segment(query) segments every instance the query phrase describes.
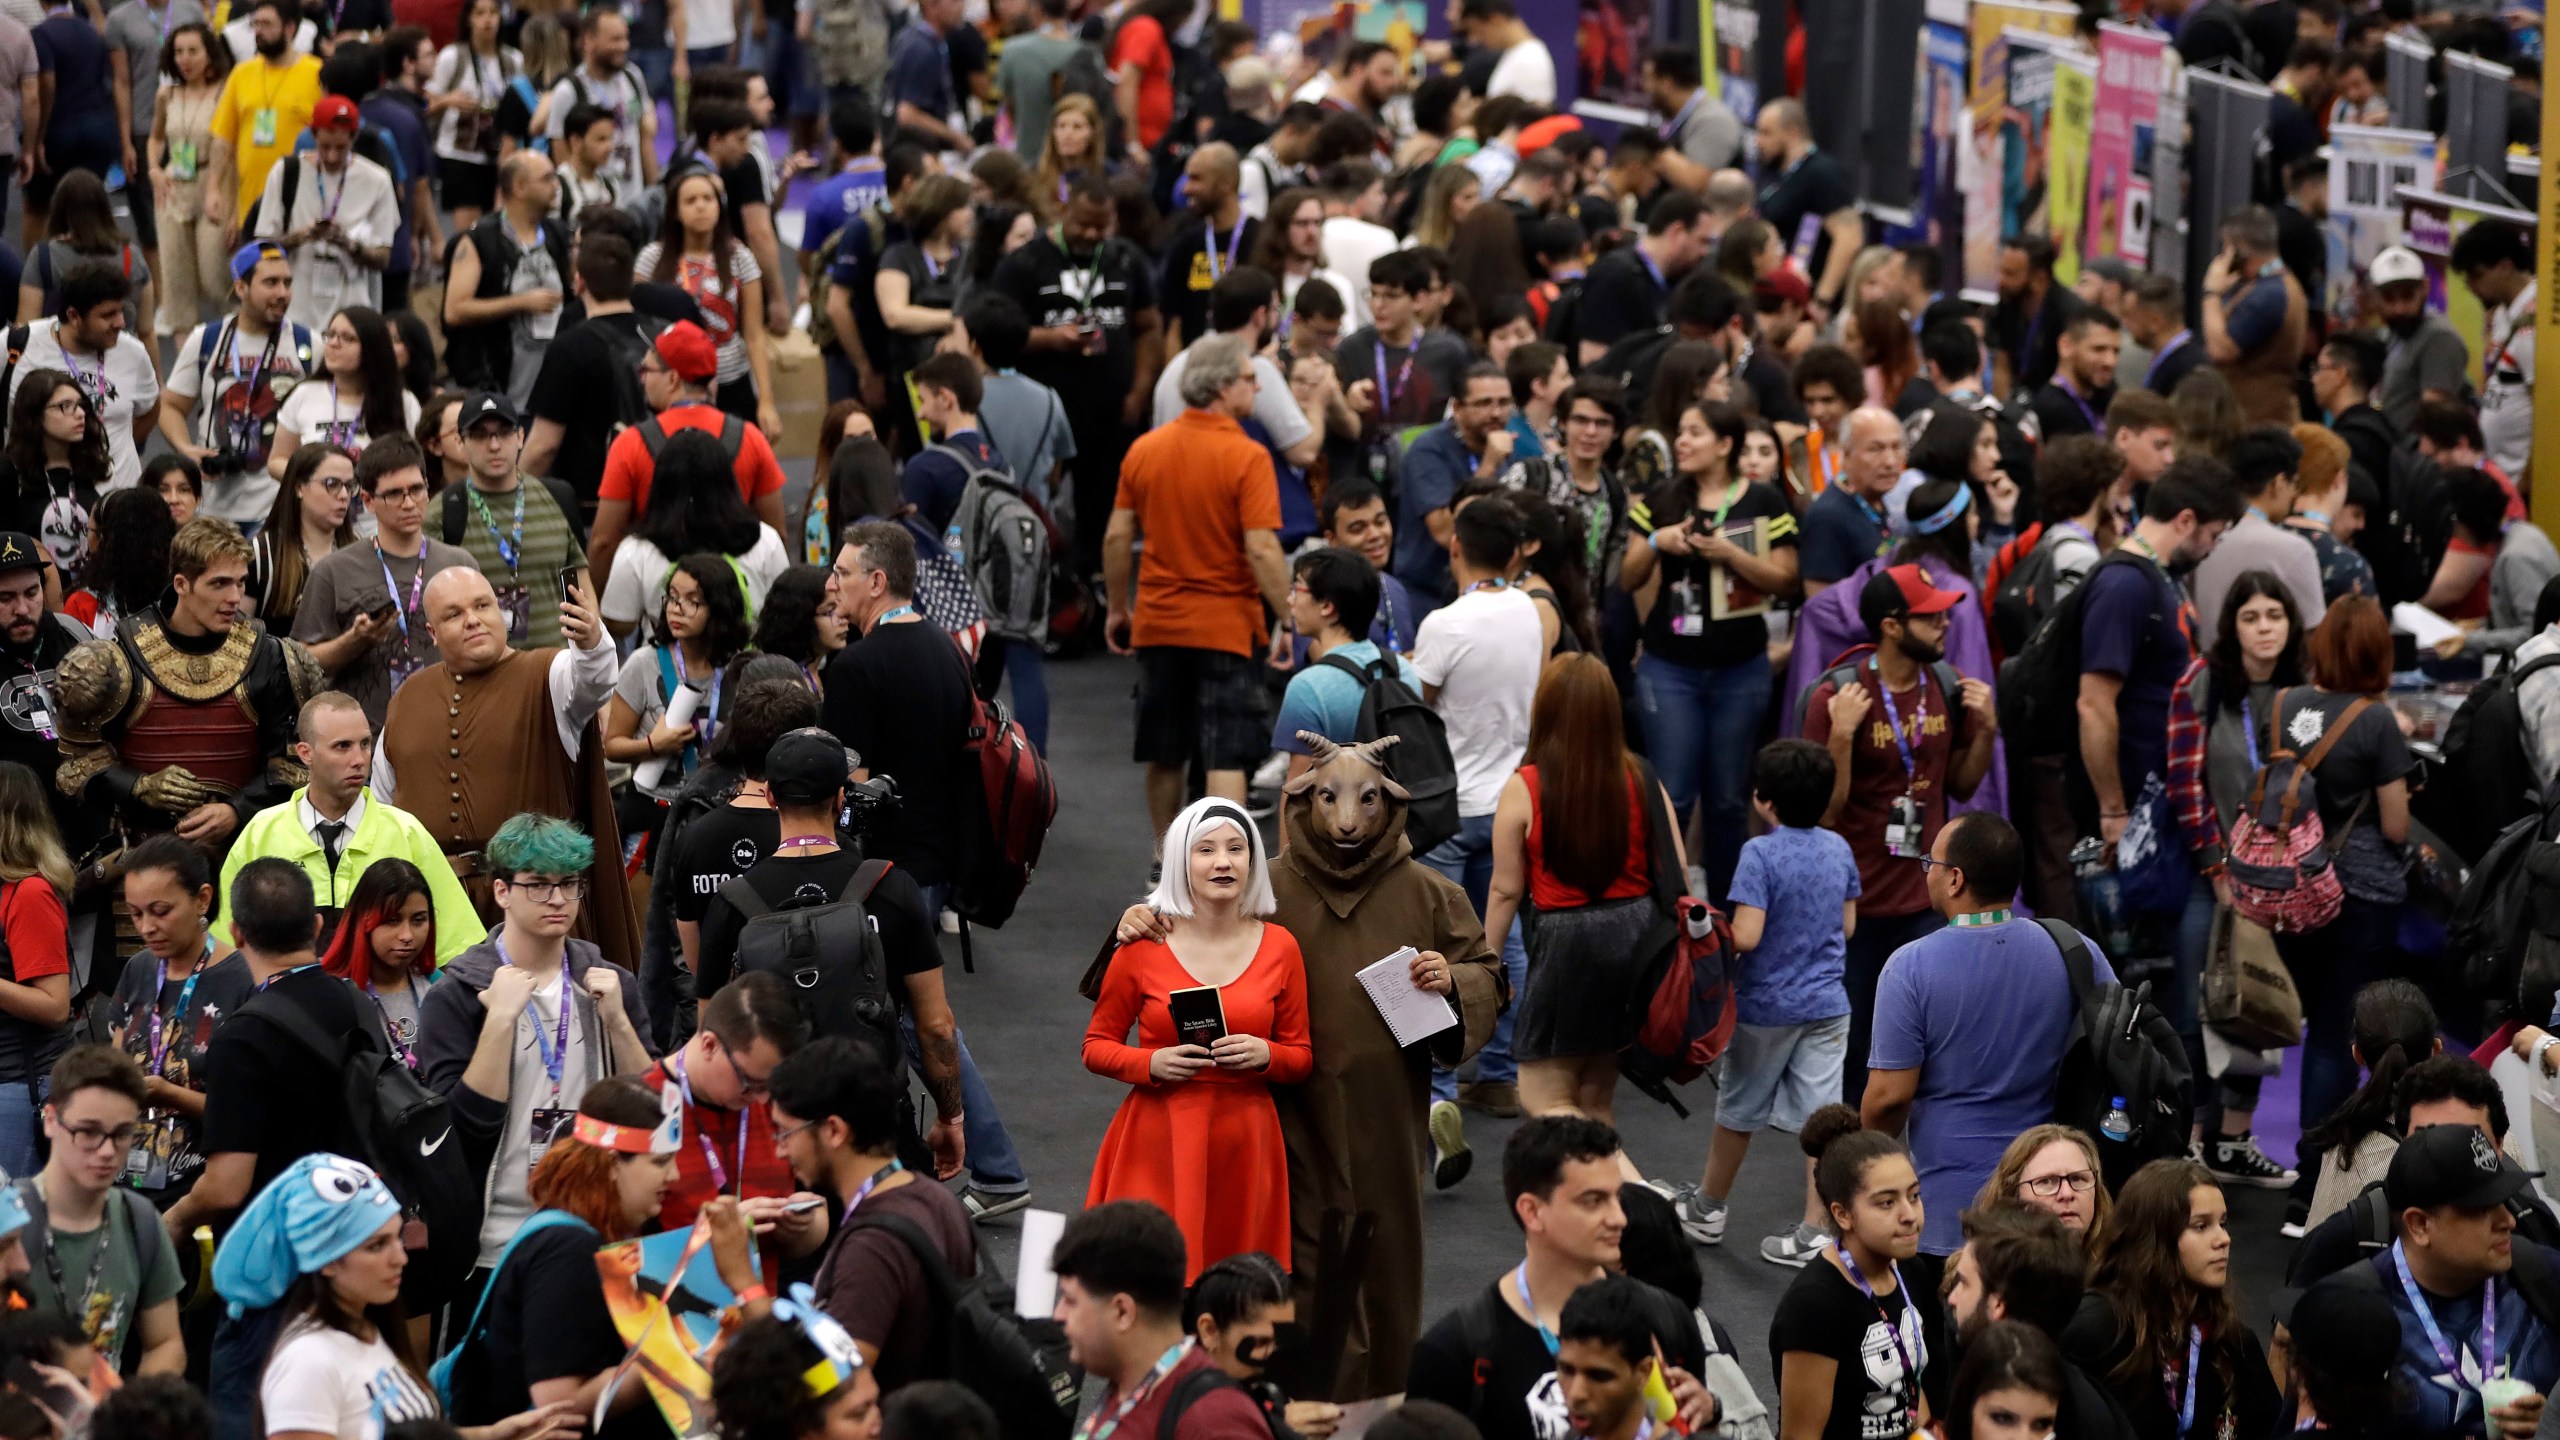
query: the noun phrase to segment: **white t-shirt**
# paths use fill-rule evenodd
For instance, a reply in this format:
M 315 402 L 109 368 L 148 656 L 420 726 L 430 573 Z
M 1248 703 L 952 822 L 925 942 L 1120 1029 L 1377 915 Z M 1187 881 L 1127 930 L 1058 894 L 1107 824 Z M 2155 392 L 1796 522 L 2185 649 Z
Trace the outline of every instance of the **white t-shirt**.
M 400 225 L 396 186 L 387 169 L 359 155 L 349 155 L 344 171 L 334 180 L 322 173 L 311 155 L 278 162 L 270 171 L 252 225 L 251 234 L 277 240 L 324 217 L 333 217 L 353 246 L 390 246 Z M 381 272 L 361 265 L 348 250 L 333 242 L 313 239 L 292 251 L 293 288 L 286 319 L 318 332 L 336 311 L 350 305 L 380 306 L 382 289 Z M 290 210 L 285 209 L 288 165 L 294 178 Z
M 433 1393 L 404 1368 L 379 1336 L 368 1342 L 306 1320 L 290 1324 L 270 1355 L 259 1389 L 266 1435 L 305 1432 L 336 1436 L 340 1440 L 380 1440 L 391 1424 L 439 1417 Z
M 730 46 L 736 42 L 737 32 L 734 10 L 728 0 L 682 0 L 687 24 L 686 47 L 693 50 Z
M 1439 689 L 1435 705 L 1444 720 L 1457 774 L 1460 817 L 1491 815 L 1497 808 L 1501 787 L 1523 761 L 1544 647 L 1537 603 L 1523 590 L 1507 587 L 1470 591 L 1423 618 L 1409 659 L 1422 684 Z
M 617 549 L 601 600 L 602 615 L 610 622 L 638 624 L 643 640 L 657 641 L 656 626 L 674 563 L 653 544 L 637 536 L 627 536 Z M 735 558 L 746 579 L 750 611 L 759 613 L 773 581 L 789 566 L 789 552 L 780 534 L 770 525 L 759 525 L 759 539 L 749 551 Z
M 29 373 L 45 367 L 71 372 L 101 410 L 112 460 L 108 490 L 129 487 L 139 480 L 140 463 L 132 429 L 136 415 L 151 415 L 157 412 L 160 388 L 150 356 L 140 339 L 127 332 L 102 359 L 84 354 L 76 364 L 67 363 L 58 339 L 58 320 L 48 319 L 31 323 L 27 347 L 18 364 L 6 401 L 14 405 L 17 388 Z
M 2511 477 L 2524 475 L 2533 442 L 2533 388 L 2535 380 L 2535 320 L 2538 286 L 2530 280 L 2513 302 L 2488 314 L 2484 348 L 2484 381 L 2481 392 L 2479 421 L 2488 458 Z
M 284 400 L 277 414 L 278 433 L 292 433 L 304 444 L 335 442 L 358 456 L 373 437 L 363 429 L 362 407 L 354 402 L 339 403 L 329 380 L 314 377 L 310 383 L 300 385 Z M 414 433 L 422 414 L 419 400 L 403 391 L 404 433 Z
M 276 412 L 315 358 L 317 339 L 307 333 L 297 336 L 289 324 L 268 358 L 266 334 L 234 333 L 232 320 L 197 325 L 180 348 L 169 369 L 168 391 L 190 402 L 189 432 L 195 443 L 220 450 L 225 427 L 253 428 L 244 415 L 265 415 L 269 395 L 278 396 Z M 266 471 L 262 450 L 240 474 L 206 476 L 200 513 L 240 524 L 264 523 L 279 485 Z M 244 398 L 240 387 L 251 377 L 259 378 L 259 394 Z
M 547 123 L 554 154 L 560 153 L 568 112 L 583 99 L 611 112 L 617 121 L 613 151 L 603 170 L 621 181 L 626 190 L 637 191 L 642 184 L 640 154 L 642 118 L 651 114 L 647 85 L 636 66 L 626 63 L 621 73 L 612 81 L 601 81 L 582 66 L 557 83 L 550 93 Z
M 1325 219 L 1322 234 L 1322 252 L 1327 266 L 1348 281 L 1354 289 L 1343 297 L 1348 313 L 1343 323 L 1346 334 L 1372 323 L 1369 305 L 1369 269 L 1376 260 L 1398 248 L 1398 236 L 1386 227 L 1346 215 Z
M 1268 435 L 1271 445 L 1283 451 L 1301 442 L 1313 428 L 1276 364 L 1258 354 L 1252 358 L 1259 385 L 1253 415 Z M 1186 408 L 1179 391 L 1191 348 L 1187 346 L 1167 361 L 1153 392 L 1153 424 L 1160 426 L 1169 424 Z
M 222 34 L 232 53 L 232 61 L 235 66 L 248 63 L 257 54 L 253 18 L 241 18 L 224 27 Z M 316 25 L 307 19 L 298 24 L 290 50 L 293 55 L 315 54 L 317 37 Z
M 1556 97 L 1557 77 L 1552 55 L 1542 41 L 1530 37 L 1504 51 L 1487 81 L 1487 97 L 1511 95 L 1545 106 L 1553 106 Z
M 496 158 L 481 143 L 496 123 L 494 111 L 509 81 L 523 71 L 522 56 L 516 49 L 502 45 L 496 55 L 473 55 L 460 41 L 446 46 L 437 56 L 426 88 L 431 96 L 460 91 L 472 98 L 477 111 L 446 110 L 437 125 L 433 148 L 439 158 L 493 166 Z

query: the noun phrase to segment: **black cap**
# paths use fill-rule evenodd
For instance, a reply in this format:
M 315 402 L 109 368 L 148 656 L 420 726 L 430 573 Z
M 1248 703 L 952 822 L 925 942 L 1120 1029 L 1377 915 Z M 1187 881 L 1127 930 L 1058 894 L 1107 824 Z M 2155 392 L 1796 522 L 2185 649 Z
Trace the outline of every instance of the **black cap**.
M 2469 1124 L 2444 1124 L 2421 1127 L 2410 1134 L 2394 1153 L 2384 1183 L 2385 1198 L 2395 1213 L 2411 1208 L 2428 1209 L 2445 1206 L 2474 1209 L 2500 1205 L 2526 1188 L 2544 1172 L 2527 1172 L 2504 1156 L 2485 1132 Z
M 769 796 L 777 802 L 806 805 L 827 802 L 846 786 L 850 759 L 845 746 L 831 733 L 819 727 L 805 727 L 788 733 L 773 743 L 766 757 L 765 768 Z
M 2332 1278 L 2302 1294 L 2286 1321 L 2294 1355 L 2307 1367 L 2342 1383 L 2379 1385 L 2390 1375 L 2397 1361 L 2403 1335 L 2395 1311 L 2382 1293 Z
M 11 531 L 0 531 L 0 572 L 21 568 L 41 569 L 52 561 L 49 552 L 31 536 L 23 532 Z
M 456 418 L 456 432 L 466 434 L 477 424 L 490 419 L 502 420 L 510 429 L 522 429 L 522 422 L 517 412 L 503 393 L 482 390 L 471 392 L 466 398 Z

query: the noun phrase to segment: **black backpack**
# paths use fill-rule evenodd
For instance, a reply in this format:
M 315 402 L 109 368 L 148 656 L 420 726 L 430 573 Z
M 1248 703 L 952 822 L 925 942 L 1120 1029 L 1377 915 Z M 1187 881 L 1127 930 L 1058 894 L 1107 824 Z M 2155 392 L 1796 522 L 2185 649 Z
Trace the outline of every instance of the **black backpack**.
M 885 1230 L 908 1248 L 925 1277 L 934 1319 L 926 1377 L 956 1381 L 986 1402 L 995 1412 L 1007 1440 L 1065 1440 L 1079 1405 L 1084 1374 L 1069 1361 L 1063 1328 L 1051 1319 L 1025 1320 L 1013 1315 L 1009 1284 L 1000 1303 L 988 1292 L 1001 1281 L 981 1253 L 982 1278 L 966 1284 L 953 1275 L 939 1245 L 908 1217 L 864 1208 L 848 1219 L 845 1233 L 863 1229 Z
M 812 903 L 789 901 L 779 908 L 767 903 L 743 875 L 730 877 L 717 892 L 744 919 L 735 950 L 734 974 L 769 971 L 788 981 L 816 1036 L 834 1035 L 870 1040 L 903 1071 L 903 1052 L 891 976 L 876 921 L 869 915 L 867 904 L 892 862 L 873 858 L 863 862 L 835 900 Z
M 1399 742 L 1386 751 L 1382 763 L 1388 774 L 1409 796 L 1404 830 L 1415 855 L 1420 855 L 1459 833 L 1457 773 L 1443 718 L 1404 682 L 1392 659 L 1383 656 L 1365 668 L 1346 658 L 1331 654 L 1316 662 L 1357 677 L 1365 685 L 1354 736 L 1359 743 L 1394 735 Z
M 2002 654 L 2022 654 L 2044 618 L 2054 608 L 2057 571 L 2054 553 L 2059 538 L 2067 532 L 2049 524 L 2025 554 L 2002 576 L 1990 599 L 1989 614 L 1996 642 Z
M 413 1280 L 404 1285 L 404 1300 L 413 1305 L 438 1305 L 455 1297 L 478 1260 L 483 1215 L 483 1176 L 457 1144 L 446 1098 L 427 1087 L 394 1052 L 382 1028 L 380 1012 L 348 988 L 360 1021 L 351 1033 L 332 1036 L 289 998 L 262 991 L 239 1012 L 262 1014 L 301 1046 L 340 1071 L 344 1085 L 340 1101 L 360 1141 L 358 1158 L 370 1165 L 401 1204 L 405 1215 L 422 1223 L 427 1243 L 409 1262 Z
M 632 326 L 606 325 L 601 329 L 613 364 L 607 378 L 614 403 L 614 418 L 603 440 L 607 447 L 626 429 L 645 425 L 656 417 L 638 378 L 638 369 L 653 348 L 655 340 L 669 327 L 670 322 L 634 313 Z
M 2534 935 L 2538 909 L 2530 863 L 2544 847 L 2555 819 L 2547 812 L 2537 812 L 2509 823 L 2469 867 L 2447 921 L 2446 955 L 2459 958 L 2461 983 L 2470 993 L 2492 1004 L 2500 1015 L 2519 1011 L 2524 963 Z M 2537 1023 L 2548 1007 L 2522 1006 Z
M 1195 1403 L 1220 1390 L 1235 1389 L 1255 1398 L 1241 1383 L 1219 1368 L 1212 1366 L 1194 1371 L 1176 1383 L 1168 1393 L 1156 1429 L 1157 1440 L 1177 1440 L 1181 1420 Z M 1276 1438 L 1284 1433 L 1278 1426 L 1272 1426 L 1269 1412 L 1259 1399 L 1255 1399 L 1256 1408 Z
M 2499 836 L 2516 821 L 2539 812 L 2539 780 L 2526 749 L 2519 700 L 2520 685 L 2526 678 L 2560 665 L 2560 653 L 2509 666 L 2467 695 L 2447 726 L 2442 743 L 2440 763 L 2428 785 L 2413 798 L 2413 809 L 2423 823 L 2457 853 L 2467 858 L 2482 856 Z
M 1836 690 L 1858 679 L 1862 657 L 1873 652 L 1874 644 L 1862 644 L 1842 653 L 1814 682 L 1799 693 L 1796 702 L 1794 734 L 1803 735 L 1815 690 L 1827 682 Z M 1947 707 L 1954 710 L 1962 705 L 1962 677 L 1950 662 L 1943 659 L 1928 663 L 1927 674 L 1934 678 Z
M 2044 756 L 2076 753 L 2078 734 L 2077 702 L 2081 651 L 2081 616 L 2098 574 L 2110 564 L 2140 562 L 2121 550 L 2105 556 L 2078 587 L 2051 608 L 2020 648 L 2000 665 L 1997 690 L 1998 725 L 2012 756 Z
M 2151 1001 L 2148 981 L 2129 991 L 2099 971 L 2086 943 L 2076 930 L 2053 919 L 2035 921 L 2059 949 L 2072 987 L 2075 1016 L 2058 1083 L 2055 1119 L 2078 1128 L 2096 1143 L 2106 1184 L 2112 1190 L 2150 1160 L 2185 1156 L 2193 1115 L 2194 1084 L 2181 1037 Z M 2120 1141 L 2106 1134 L 2106 1123 L 2119 1103 L 2129 1122 L 2128 1136 Z

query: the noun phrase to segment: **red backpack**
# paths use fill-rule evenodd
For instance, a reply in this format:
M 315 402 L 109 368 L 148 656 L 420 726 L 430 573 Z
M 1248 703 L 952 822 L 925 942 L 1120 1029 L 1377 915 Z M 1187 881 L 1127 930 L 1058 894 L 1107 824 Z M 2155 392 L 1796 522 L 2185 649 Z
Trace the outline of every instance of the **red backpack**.
M 2227 866 L 2233 909 L 2241 916 L 2277 934 L 2302 934 L 2328 925 L 2339 915 L 2344 895 L 2317 803 L 2316 768 L 2373 700 L 2359 696 L 2304 756 L 2282 744 L 2286 691 L 2278 691 L 2272 704 L 2271 743 L 2276 745 L 2256 774 L 2246 806 L 2236 815 L 2231 828 Z M 2370 799 L 2369 792 L 2342 830 L 2352 829 Z M 2279 788 L 2270 797 L 2271 780 Z
M 1999 595 L 2010 575 L 2024 559 L 2034 552 L 2044 533 L 2044 523 L 2039 521 L 2026 526 L 1996 550 L 1986 569 L 1979 592 L 1995 666 L 2006 655 L 1996 603 Z
M 1651 768 L 1640 763 L 1639 793 L 1646 798 L 1649 863 L 1655 900 L 1664 917 L 1638 944 L 1659 956 L 1647 984 L 1639 987 L 1642 1003 L 1636 1037 L 1621 1055 L 1622 1076 L 1685 1118 L 1689 1112 L 1670 1088 L 1696 1080 L 1728 1048 L 1737 1022 L 1732 980 L 1735 946 L 1728 919 L 1705 900 L 1687 895 L 1673 842 L 1671 823 Z
M 981 804 L 968 827 L 949 903 L 961 920 L 999 929 L 1010 917 L 1038 860 L 1058 806 L 1050 767 L 1000 701 L 980 694 L 966 657 L 961 658 L 972 706 L 964 744 L 975 763 Z

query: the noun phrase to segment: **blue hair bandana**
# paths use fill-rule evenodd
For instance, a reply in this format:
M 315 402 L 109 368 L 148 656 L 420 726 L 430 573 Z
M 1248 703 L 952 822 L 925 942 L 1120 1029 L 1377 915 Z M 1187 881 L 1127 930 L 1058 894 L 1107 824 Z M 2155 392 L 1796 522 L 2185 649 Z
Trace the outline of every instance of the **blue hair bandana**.
M 1934 514 L 1925 517 L 1913 516 L 1907 519 L 1908 528 L 1915 534 L 1930 534 L 1946 528 L 1960 518 L 1971 503 L 1971 485 L 1960 484 L 1949 502 Z
M 219 1246 L 214 1259 L 213 1281 L 233 1317 L 277 1303 L 296 1279 L 346 1257 L 401 1214 L 400 1204 L 373 1170 L 361 1162 L 332 1154 L 316 1153 L 303 1157 L 274 1179 L 250 1202 Z
M 796 1326 L 822 1358 L 805 1372 L 802 1378 L 814 1397 L 824 1398 L 852 1380 L 863 1367 L 861 1355 L 848 1331 L 818 1304 L 812 1286 L 802 1282 L 791 1286 L 785 1298 L 773 1302 L 772 1315 Z

